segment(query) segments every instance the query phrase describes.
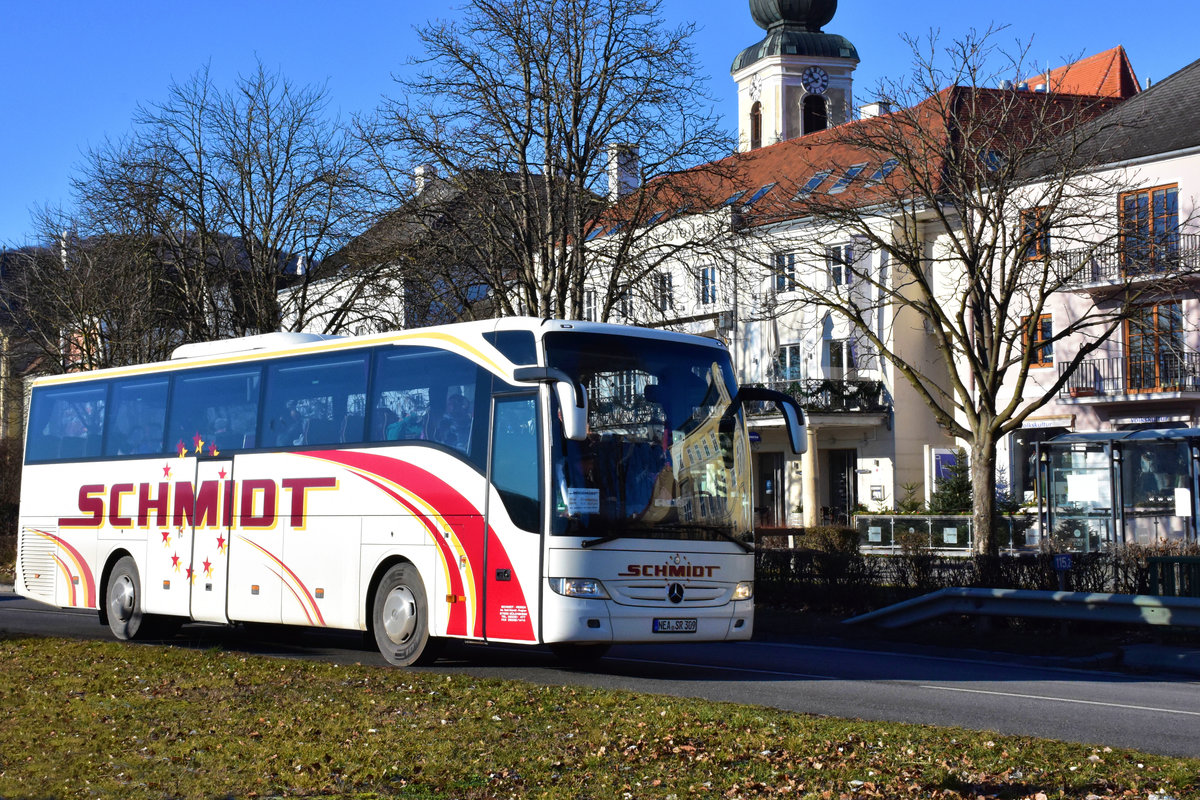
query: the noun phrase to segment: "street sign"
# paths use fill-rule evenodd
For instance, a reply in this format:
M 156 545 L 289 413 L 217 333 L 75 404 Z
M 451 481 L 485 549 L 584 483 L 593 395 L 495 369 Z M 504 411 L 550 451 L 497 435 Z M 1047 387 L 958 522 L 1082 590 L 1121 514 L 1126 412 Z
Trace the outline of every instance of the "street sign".
M 1072 556 L 1069 554 L 1056 554 L 1054 557 L 1054 566 L 1056 571 L 1061 572 L 1069 571 L 1072 567 Z

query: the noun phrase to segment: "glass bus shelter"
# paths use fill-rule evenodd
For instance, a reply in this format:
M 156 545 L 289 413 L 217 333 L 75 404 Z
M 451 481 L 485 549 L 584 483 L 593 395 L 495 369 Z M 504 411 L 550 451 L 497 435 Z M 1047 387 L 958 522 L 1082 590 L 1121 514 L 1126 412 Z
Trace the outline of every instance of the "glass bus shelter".
M 1197 541 L 1197 517 L 1200 507 L 1200 428 L 1119 432 L 1068 433 L 1037 445 L 1039 519 L 1048 544 L 1061 551 L 1091 552 L 1119 544 L 1149 544 L 1173 541 Z

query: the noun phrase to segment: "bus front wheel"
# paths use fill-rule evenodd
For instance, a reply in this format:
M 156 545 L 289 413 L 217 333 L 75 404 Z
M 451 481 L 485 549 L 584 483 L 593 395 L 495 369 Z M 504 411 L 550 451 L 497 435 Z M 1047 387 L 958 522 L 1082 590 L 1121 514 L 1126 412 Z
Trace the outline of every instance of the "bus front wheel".
M 380 652 L 389 663 L 399 666 L 411 666 L 430 663 L 437 658 L 440 640 L 429 633 L 429 610 L 424 586 L 416 567 L 409 563 L 401 563 L 393 566 L 384 574 L 376 590 L 373 603 L 372 626 L 376 643 Z

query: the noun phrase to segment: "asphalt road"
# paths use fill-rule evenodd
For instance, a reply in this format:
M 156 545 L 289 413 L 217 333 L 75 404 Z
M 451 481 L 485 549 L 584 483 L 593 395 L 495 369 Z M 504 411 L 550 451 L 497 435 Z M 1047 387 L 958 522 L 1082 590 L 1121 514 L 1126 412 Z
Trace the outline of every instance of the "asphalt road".
M 440 661 L 425 670 L 531 681 L 551 685 L 584 685 L 770 706 L 787 710 L 841 717 L 958 726 L 971 729 L 1043 737 L 1103 746 L 1128 747 L 1154 753 L 1200 757 L 1200 683 L 1155 675 L 1135 676 L 1101 671 L 1066 669 L 1026 663 L 1014 657 L 973 653 L 968 658 L 922 648 L 868 648 L 799 640 L 784 643 L 758 642 L 731 644 L 618 646 L 589 670 L 563 670 L 546 649 L 455 644 Z M 236 649 L 277 656 L 384 665 L 379 654 L 363 646 L 360 634 L 257 627 L 248 630 L 189 624 L 171 644 Z M 104 639 L 112 636 L 93 613 L 62 611 L 0 592 L 0 632 Z

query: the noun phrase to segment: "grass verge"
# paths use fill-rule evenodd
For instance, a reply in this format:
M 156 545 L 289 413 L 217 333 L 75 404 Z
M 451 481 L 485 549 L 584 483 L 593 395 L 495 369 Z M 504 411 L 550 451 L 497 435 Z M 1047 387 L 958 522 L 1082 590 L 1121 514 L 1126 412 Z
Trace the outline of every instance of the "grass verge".
M 1200 796 L 1200 760 L 1174 759 L 1041 740 L 939 728 L 821 718 L 754 707 L 581 688 L 553 687 L 382 668 L 251 657 L 226 652 L 31 638 L 0 638 L 0 797 L 243 797 L 347 795 L 360 797 L 495 798 L 789 797 L 794 798 L 1027 798 L 1146 797 L 1152 792 L 1183 798 Z

